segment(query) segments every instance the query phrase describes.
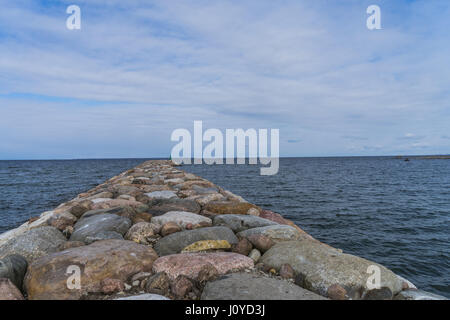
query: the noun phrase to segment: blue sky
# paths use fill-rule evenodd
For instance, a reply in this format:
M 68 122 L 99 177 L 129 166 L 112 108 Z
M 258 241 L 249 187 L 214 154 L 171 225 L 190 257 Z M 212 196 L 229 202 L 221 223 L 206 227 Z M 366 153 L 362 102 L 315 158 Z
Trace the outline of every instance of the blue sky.
M 318 0 L 226 1 L 202 0 L 118 1 L 78 0 L 62 1 L 0 0 L 0 159 L 32 159 L 130 157 L 167 157 L 174 143 L 170 141 L 170 133 L 177 128 L 192 129 L 194 120 L 202 120 L 205 128 L 280 128 L 280 152 L 282 156 L 333 156 L 356 155 L 450 154 L 450 3 L 446 0 L 332 1 Z M 366 8 L 372 4 L 380 5 L 382 14 L 382 30 L 369 31 L 366 27 Z M 66 7 L 72 4 L 80 6 L 82 13 L 82 30 L 69 31 L 66 27 Z

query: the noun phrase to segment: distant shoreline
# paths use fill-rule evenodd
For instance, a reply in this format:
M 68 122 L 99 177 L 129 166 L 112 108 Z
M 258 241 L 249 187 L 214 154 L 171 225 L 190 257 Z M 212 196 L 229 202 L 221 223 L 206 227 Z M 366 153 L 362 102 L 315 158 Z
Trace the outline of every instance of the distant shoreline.
M 280 159 L 293 159 L 297 158 L 306 159 L 339 158 L 383 158 L 406 159 L 404 158 L 420 160 L 427 159 L 450 159 L 450 154 L 448 155 L 391 155 L 369 156 L 303 156 L 293 157 L 295 156 L 280 157 Z M 137 157 L 123 158 L 117 157 L 119 158 L 83 158 L 51 159 L 0 159 L 0 161 L 64 161 L 78 161 L 101 160 L 168 160 L 168 158 L 158 157 L 154 158 L 150 157 Z M 245 159 L 248 160 L 248 158 Z

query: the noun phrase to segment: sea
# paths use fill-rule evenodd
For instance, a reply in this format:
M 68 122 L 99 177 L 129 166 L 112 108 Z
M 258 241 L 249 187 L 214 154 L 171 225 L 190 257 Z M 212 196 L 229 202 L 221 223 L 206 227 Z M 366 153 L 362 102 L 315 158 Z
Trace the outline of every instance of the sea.
M 274 211 L 293 221 L 304 230 L 319 240 L 344 251 L 382 264 L 414 283 L 418 288 L 450 298 L 450 160 L 412 158 L 408 161 L 394 157 L 326 157 L 320 158 L 281 158 L 278 174 L 271 176 L 260 176 L 260 165 L 182 165 L 181 169 L 199 175 L 265 209 Z M 0 233 L 16 227 L 40 213 L 50 210 L 112 177 L 149 159 L 97 159 L 93 160 L 46 160 L 0 161 Z

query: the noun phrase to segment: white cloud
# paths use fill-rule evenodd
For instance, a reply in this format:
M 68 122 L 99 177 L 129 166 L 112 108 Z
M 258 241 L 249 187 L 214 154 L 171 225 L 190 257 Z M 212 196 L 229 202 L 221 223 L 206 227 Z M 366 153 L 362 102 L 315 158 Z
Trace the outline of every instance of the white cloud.
M 117 126 L 123 128 L 121 146 L 128 140 L 158 135 L 159 139 L 150 143 L 163 153 L 171 147 L 168 133 L 164 140 L 164 128 L 190 126 L 195 119 L 203 120 L 208 127 L 267 127 L 280 128 L 282 141 L 298 140 L 299 150 L 292 150 L 292 144 L 281 150 L 284 155 L 336 155 L 347 151 L 350 136 L 353 153 L 396 153 L 403 147 L 398 137 L 418 140 L 426 137 L 438 149 L 441 139 L 432 139 L 443 135 L 449 122 L 449 93 L 450 77 L 448 58 L 450 45 L 445 40 L 445 30 L 438 28 L 447 25 L 448 6 L 436 10 L 432 4 L 411 4 L 403 17 L 395 5 L 382 7 L 385 24 L 382 31 L 368 31 L 365 27 L 365 7 L 355 2 L 339 7 L 323 1 L 311 2 L 285 1 L 282 6 L 278 2 L 184 1 L 135 1 L 77 1 L 82 9 L 82 30 L 73 32 L 65 29 L 65 6 L 43 9 L 29 1 L 10 2 L 0 13 L 0 27 L 9 26 L 0 35 L 0 94 L 25 93 L 105 102 L 103 106 L 84 105 L 82 101 L 51 103 L 42 99 L 30 104 L 29 99 L 0 98 L 0 109 L 6 126 L 13 132 L 22 131 L 46 141 L 48 127 L 54 127 L 62 129 L 61 141 L 97 135 L 97 144 Z M 19 120 L 23 114 L 32 114 L 36 119 L 31 128 L 21 125 Z M 70 118 L 72 134 L 61 123 Z M 414 137 L 403 136 L 409 130 L 421 133 Z

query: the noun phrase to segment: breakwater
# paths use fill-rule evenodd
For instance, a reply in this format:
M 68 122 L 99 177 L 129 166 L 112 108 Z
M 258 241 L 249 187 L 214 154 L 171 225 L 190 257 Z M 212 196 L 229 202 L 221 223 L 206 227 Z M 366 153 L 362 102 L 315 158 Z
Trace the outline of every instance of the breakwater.
M 167 161 L 149 161 L 135 168 L 115 177 L 53 210 L 45 213 L 18 228 L 0 235 L 0 272 L 2 297 L 37 299 L 167 299 L 395 299 L 438 298 L 433 295 L 414 289 L 413 285 L 378 264 L 348 254 L 319 242 L 276 213 L 260 208 L 198 176 L 184 172 Z M 376 272 L 367 272 L 378 268 L 380 284 L 376 285 Z

